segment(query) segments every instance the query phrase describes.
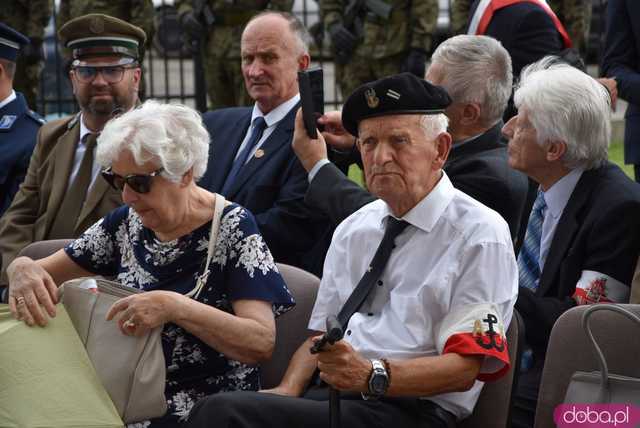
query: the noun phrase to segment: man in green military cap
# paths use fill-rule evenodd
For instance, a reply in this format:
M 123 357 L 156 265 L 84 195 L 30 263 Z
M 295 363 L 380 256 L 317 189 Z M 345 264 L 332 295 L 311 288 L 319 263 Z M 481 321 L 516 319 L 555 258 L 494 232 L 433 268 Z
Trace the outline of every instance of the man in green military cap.
M 30 43 L 23 48 L 17 60 L 14 81 L 14 88 L 25 96 L 28 106 L 32 109 L 37 109 L 36 102 L 39 86 L 39 78 L 43 56 L 42 45 L 44 30 L 51 16 L 51 0 L 3 0 L 0 9 L 0 21 L 30 38 Z
M 292 10 L 293 0 L 177 0 L 177 4 L 180 22 L 189 40 L 201 39 L 204 44 L 202 51 L 209 104 L 210 110 L 228 107 L 253 105 L 254 101 L 246 91 L 241 68 L 240 44 L 242 32 L 245 26 L 252 18 L 265 9 L 287 12 Z
M 9 265 L 21 249 L 32 242 L 47 239 L 74 238 L 114 208 L 122 204 L 121 195 L 110 187 L 99 174 L 99 167 L 93 160 L 96 138 L 107 122 L 115 115 L 133 108 L 138 100 L 138 89 L 141 73 L 139 65 L 139 50 L 147 38 L 143 30 L 117 18 L 100 14 L 89 14 L 70 21 L 59 30 L 59 38 L 72 53 L 73 60 L 69 74 L 80 111 L 77 115 L 47 123 L 40 130 L 37 143 L 23 184 L 0 222 L 0 250 L 3 268 Z M 6 273 L 2 270 L 0 282 L 6 284 Z
M 364 83 L 404 71 L 408 71 L 419 77 L 424 78 L 427 56 L 431 50 L 432 38 L 437 23 L 438 9 L 438 0 L 368 0 L 364 1 L 320 0 L 322 18 L 325 28 L 329 34 L 336 62 L 336 80 L 339 85 L 344 98 Z

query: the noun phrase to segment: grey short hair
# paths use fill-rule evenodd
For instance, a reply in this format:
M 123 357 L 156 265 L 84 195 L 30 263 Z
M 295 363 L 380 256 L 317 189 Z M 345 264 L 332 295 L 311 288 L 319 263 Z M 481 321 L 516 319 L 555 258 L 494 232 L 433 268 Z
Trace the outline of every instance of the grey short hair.
M 298 19 L 293 13 L 268 10 L 260 13 L 251 18 L 245 27 L 245 30 L 251 22 L 265 16 L 277 16 L 287 21 L 290 30 L 296 41 L 299 55 L 309 54 L 309 48 L 312 38 L 308 30 L 299 18 Z
M 524 109 L 538 136 L 538 141 L 541 145 L 550 140 L 560 140 L 566 142 L 567 148 L 562 160 L 565 166 L 569 168 L 583 167 L 587 169 L 595 168 L 606 163 L 611 136 L 610 112 L 611 108 L 609 94 L 602 84 L 583 72 L 569 65 L 558 61 L 556 57 L 548 56 L 537 62 L 530 65 L 523 70 L 514 97 L 515 105 L 520 111 Z
M 104 128 L 98 139 L 96 158 L 99 164 L 104 167 L 110 166 L 124 150 L 131 152 L 137 165 L 141 165 L 149 161 L 157 161 L 164 170 L 162 175 L 173 182 L 179 182 L 185 173 L 192 168 L 195 182 L 202 177 L 207 167 L 210 139 L 209 134 L 203 125 L 200 114 L 190 107 L 176 104 L 162 104 L 153 100 L 148 100 L 142 105 L 109 121 Z
M 443 70 L 441 86 L 446 89 L 454 103 L 474 102 L 481 105 L 481 122 L 486 125 L 492 125 L 502 118 L 512 91 L 513 77 L 511 57 L 499 41 L 487 36 L 459 35 L 448 39 L 438 46 L 432 56 L 432 64 L 439 64 Z

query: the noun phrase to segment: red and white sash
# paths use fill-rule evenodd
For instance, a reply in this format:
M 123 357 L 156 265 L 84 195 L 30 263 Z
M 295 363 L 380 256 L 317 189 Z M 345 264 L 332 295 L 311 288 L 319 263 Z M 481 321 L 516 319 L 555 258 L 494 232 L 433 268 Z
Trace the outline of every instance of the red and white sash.
M 517 3 L 521 3 L 525 2 L 537 4 L 546 12 L 553 21 L 556 28 L 562 37 L 565 48 L 572 48 L 572 43 L 565 28 L 545 0 L 480 0 L 471 20 L 467 34 L 476 35 L 483 35 L 485 32 L 495 12 L 500 9 Z

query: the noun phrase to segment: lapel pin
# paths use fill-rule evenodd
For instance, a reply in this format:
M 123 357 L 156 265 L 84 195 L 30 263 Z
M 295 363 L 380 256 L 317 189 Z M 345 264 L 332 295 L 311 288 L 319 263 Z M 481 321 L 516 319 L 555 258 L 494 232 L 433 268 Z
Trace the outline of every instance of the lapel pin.
M 264 150 L 262 149 L 257 149 L 254 156 L 257 158 L 260 158 L 264 156 L 265 154 Z

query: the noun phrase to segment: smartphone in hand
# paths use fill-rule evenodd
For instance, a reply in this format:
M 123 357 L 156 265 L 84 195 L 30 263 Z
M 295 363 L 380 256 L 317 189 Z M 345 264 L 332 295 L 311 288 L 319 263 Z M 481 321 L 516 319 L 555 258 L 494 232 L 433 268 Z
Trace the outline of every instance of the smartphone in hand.
M 314 69 L 298 72 L 298 80 L 304 126 L 308 135 L 311 139 L 317 139 L 317 129 L 322 127 L 317 124 L 317 119 L 324 114 L 324 100 L 323 77 L 323 72 L 321 68 L 314 68 Z

